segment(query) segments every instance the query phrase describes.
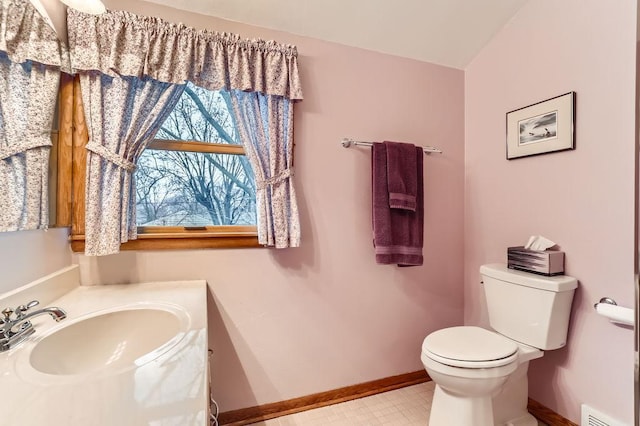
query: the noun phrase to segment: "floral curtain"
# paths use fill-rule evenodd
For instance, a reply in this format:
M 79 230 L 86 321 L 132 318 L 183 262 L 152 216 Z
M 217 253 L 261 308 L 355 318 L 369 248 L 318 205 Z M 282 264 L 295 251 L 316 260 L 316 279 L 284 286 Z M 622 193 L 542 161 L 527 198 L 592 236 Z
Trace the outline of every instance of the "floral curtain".
M 293 102 L 302 98 L 297 66 L 297 51 L 295 47 L 262 40 L 243 40 L 237 35 L 198 30 L 149 17 L 142 17 L 123 11 L 109 12 L 102 15 L 89 15 L 68 8 L 69 43 L 72 67 L 80 76 L 86 115 L 91 125 L 91 141 L 88 146 L 85 254 L 101 255 L 119 251 L 119 243 L 135 237 L 135 188 L 131 173 L 142 150 L 153 137 L 177 100 L 186 80 L 207 89 L 232 91 L 239 130 L 251 163 L 258 177 L 259 221 L 259 239 L 262 244 L 279 247 L 299 246 L 299 225 L 296 200 L 291 178 Z
M 277 43 L 272 41 L 242 39 L 238 35 L 191 28 L 183 25 L 170 23 L 154 17 L 145 17 L 122 11 L 112 11 L 99 15 L 90 15 L 68 8 L 69 43 L 72 54 L 73 67 L 78 70 L 96 70 L 108 75 L 147 76 L 159 81 L 181 84 L 188 80 L 196 85 L 210 90 L 233 89 L 283 96 L 292 100 L 302 100 L 302 94 L 298 73 L 296 47 Z
M 10 60 L 14 63 L 34 62 L 60 69 L 65 72 L 70 72 L 68 50 L 65 44 L 60 42 L 54 30 L 45 20 L 28 0 L 0 0 L 1 5 L 0 12 L 0 51 L 6 52 Z
M 106 255 L 119 252 L 120 244 L 136 237 L 136 208 L 134 172 L 136 163 L 149 141 L 153 139 L 158 130 L 181 96 L 185 86 L 161 82 L 148 78 L 126 77 L 113 77 L 97 72 L 81 72 L 80 80 L 83 102 L 89 130 L 90 139 L 86 147 L 88 151 L 87 156 L 85 226 L 85 255 Z
M 0 53 L 0 189 L 0 231 L 8 231 L 47 228 L 49 220 L 48 201 L 48 173 L 51 142 L 51 132 L 60 73 L 58 69 L 30 61 L 20 64 L 13 63 L 4 51 Z
M 239 135 L 256 176 L 256 198 L 258 238 L 260 244 L 280 248 L 300 246 L 300 228 L 297 204 L 292 178 L 293 174 L 293 124 L 292 101 L 281 96 L 267 95 L 255 92 L 246 92 L 235 90 L 230 94 Z
M 48 202 L 48 174 L 51 134 L 61 68 L 68 69 L 68 59 L 54 31 L 28 1 L 18 0 L 2 0 L 0 8 L 0 189 L 0 231 L 8 231 L 47 228 L 49 219 Z

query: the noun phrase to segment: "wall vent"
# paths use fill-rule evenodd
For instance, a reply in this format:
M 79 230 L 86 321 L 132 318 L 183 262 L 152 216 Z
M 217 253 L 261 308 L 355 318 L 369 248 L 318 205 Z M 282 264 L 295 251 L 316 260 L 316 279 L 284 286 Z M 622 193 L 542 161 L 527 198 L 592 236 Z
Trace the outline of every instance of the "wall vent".
M 622 423 L 601 412 L 600 412 L 589 406 L 585 404 L 582 404 L 581 409 L 581 426 L 627 426 Z

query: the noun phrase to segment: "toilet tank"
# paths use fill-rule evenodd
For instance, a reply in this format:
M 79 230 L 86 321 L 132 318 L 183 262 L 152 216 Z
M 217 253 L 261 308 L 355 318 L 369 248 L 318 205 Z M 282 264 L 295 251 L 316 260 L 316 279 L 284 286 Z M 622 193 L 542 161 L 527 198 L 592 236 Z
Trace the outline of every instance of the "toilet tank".
M 504 264 L 481 265 L 480 271 L 487 303 L 490 325 L 497 332 L 519 342 L 544 350 L 555 349 L 565 347 L 572 302 L 577 283 L 575 278 L 563 275 L 550 277 L 510 269 Z

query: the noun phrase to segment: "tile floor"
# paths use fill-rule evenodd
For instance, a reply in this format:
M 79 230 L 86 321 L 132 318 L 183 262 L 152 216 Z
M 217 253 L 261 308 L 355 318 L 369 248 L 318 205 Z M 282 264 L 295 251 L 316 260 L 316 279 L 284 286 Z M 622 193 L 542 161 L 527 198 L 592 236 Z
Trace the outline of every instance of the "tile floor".
M 429 412 L 434 390 L 434 382 L 428 382 L 342 403 L 285 416 L 252 424 L 256 426 L 397 426 L 427 425 Z

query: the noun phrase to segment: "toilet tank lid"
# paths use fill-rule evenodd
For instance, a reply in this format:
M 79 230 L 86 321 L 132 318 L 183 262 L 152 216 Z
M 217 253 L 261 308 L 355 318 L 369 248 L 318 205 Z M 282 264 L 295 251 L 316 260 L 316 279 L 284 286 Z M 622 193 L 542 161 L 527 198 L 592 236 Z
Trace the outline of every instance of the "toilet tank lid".
M 549 291 L 560 292 L 574 290 L 578 285 L 577 279 L 564 275 L 553 276 L 549 277 L 512 269 L 509 268 L 504 264 L 497 263 L 493 264 L 482 265 L 480 268 L 481 275 L 516 284 Z

